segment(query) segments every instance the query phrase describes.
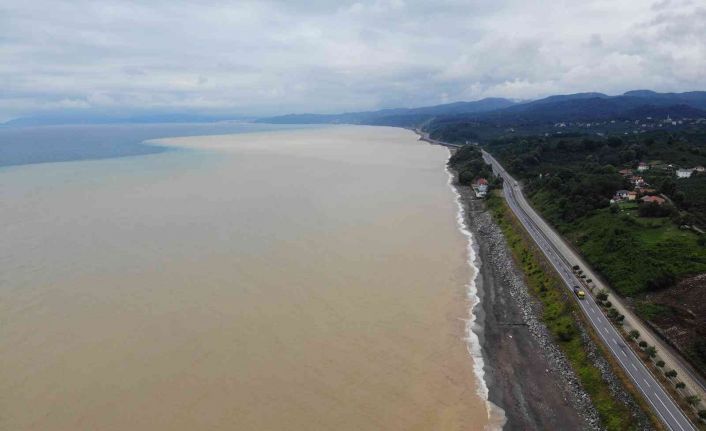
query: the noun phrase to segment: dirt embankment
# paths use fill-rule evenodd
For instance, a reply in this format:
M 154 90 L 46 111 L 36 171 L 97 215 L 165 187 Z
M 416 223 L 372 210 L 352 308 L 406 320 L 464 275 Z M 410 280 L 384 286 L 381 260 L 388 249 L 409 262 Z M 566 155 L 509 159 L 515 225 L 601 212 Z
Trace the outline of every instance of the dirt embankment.
M 680 281 L 676 286 L 646 295 L 644 299 L 636 301 L 643 317 L 654 328 L 670 343 L 685 356 L 691 360 L 695 369 L 699 370 L 702 376 L 706 376 L 706 302 L 704 298 L 706 294 L 706 274 L 701 274 Z

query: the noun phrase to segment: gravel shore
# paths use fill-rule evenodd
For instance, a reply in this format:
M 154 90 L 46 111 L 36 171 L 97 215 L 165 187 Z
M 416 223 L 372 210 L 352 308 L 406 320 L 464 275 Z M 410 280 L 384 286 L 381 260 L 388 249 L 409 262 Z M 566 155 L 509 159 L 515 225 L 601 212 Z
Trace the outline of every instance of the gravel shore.
M 475 198 L 470 187 L 456 185 L 464 208 L 467 227 L 472 232 L 480 272 L 476 280 L 480 302 L 475 311 L 479 325 L 476 331 L 479 337 L 485 362 L 485 376 L 489 392 L 489 400 L 504 410 L 507 421 L 504 430 L 545 430 L 549 429 L 594 430 L 601 429 L 597 413 L 585 391 L 581 387 L 574 373 L 563 354 L 553 342 L 548 331 L 538 318 L 541 308 L 540 304 L 529 295 L 522 274 L 513 261 L 501 230 L 493 221 L 483 202 Z

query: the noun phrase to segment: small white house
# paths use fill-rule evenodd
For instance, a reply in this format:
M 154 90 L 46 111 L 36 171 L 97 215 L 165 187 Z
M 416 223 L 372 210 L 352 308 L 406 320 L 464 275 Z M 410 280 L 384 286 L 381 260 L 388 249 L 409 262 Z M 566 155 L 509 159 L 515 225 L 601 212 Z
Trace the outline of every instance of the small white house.
M 615 198 L 619 199 L 617 200 L 622 200 L 627 199 L 629 195 L 629 191 L 627 190 L 618 190 L 615 195 Z
M 688 178 L 692 175 L 693 171 L 693 169 L 677 169 L 676 172 L 677 178 Z
M 640 162 L 637 168 L 637 171 L 642 172 L 646 171 L 649 169 L 649 165 L 643 162 Z
M 486 196 L 488 189 L 488 181 L 484 178 L 479 178 L 473 185 L 472 183 L 472 187 L 477 197 L 481 198 Z

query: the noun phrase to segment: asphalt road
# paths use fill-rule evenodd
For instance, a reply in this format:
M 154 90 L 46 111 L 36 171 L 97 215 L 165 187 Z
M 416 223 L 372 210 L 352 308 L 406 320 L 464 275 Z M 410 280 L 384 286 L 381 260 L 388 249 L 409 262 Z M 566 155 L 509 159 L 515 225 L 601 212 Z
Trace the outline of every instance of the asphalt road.
M 494 172 L 504 178 L 504 193 L 507 203 L 560 276 L 574 297 L 602 340 L 657 414 L 669 429 L 679 431 L 688 431 L 696 429 L 674 401 L 656 380 L 622 338 L 587 291 L 585 300 L 580 300 L 573 295 L 573 287 L 582 285 L 573 272 L 571 256 L 561 251 L 562 247 L 554 242 L 551 234 L 546 234 L 552 230 L 531 207 L 523 196 L 519 185 L 490 154 L 483 152 L 485 160 L 492 165 Z

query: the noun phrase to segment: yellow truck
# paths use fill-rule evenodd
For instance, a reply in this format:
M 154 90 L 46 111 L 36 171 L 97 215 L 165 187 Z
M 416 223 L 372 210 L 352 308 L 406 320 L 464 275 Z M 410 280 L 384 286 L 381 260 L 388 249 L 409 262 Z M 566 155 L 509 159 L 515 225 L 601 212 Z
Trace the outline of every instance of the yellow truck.
M 577 297 L 582 300 L 585 299 L 585 293 L 583 289 L 582 289 L 578 286 L 574 286 L 573 290 Z

